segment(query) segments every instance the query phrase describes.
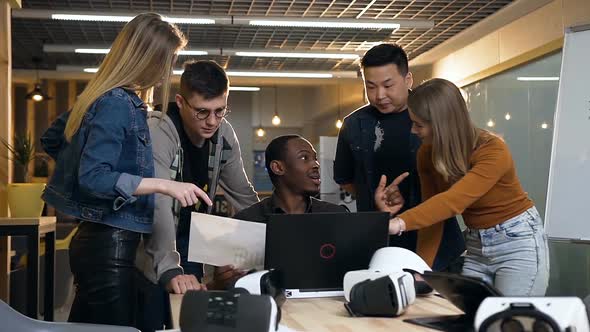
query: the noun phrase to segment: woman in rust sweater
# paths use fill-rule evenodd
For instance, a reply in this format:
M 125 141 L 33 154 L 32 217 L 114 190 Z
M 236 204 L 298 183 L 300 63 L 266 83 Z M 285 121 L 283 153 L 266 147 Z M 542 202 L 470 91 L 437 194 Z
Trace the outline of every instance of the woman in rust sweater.
M 474 126 L 460 91 L 453 83 L 443 79 L 433 79 L 418 86 L 409 97 L 408 104 L 413 125 L 412 131 L 424 141 L 418 153 L 418 170 L 421 182 L 423 203 L 398 215 L 390 221 L 390 234 L 398 234 L 406 230 L 419 230 L 417 251 L 430 265 L 440 243 L 442 233 L 441 222 L 453 216 L 461 214 L 468 228 L 466 235 L 467 252 L 462 274 L 478 277 L 493 285 L 506 296 L 544 295 L 548 284 L 549 268 L 547 240 L 542 221 L 534 205 L 520 184 L 511 154 L 505 142 L 494 134 Z M 398 206 L 380 207 L 395 213 Z M 395 190 L 394 186 L 389 186 L 386 191 Z M 378 195 L 385 195 L 383 189 Z

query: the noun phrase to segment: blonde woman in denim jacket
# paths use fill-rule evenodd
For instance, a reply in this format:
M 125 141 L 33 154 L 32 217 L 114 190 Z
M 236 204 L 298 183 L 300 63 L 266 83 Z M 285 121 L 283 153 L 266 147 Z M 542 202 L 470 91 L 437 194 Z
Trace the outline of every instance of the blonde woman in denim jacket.
M 77 292 L 68 320 L 77 322 L 133 326 L 135 256 L 141 233 L 151 233 L 155 193 L 171 196 L 185 206 L 195 204 L 199 198 L 208 204 L 212 203 L 205 193 L 192 184 L 154 178 L 154 165 L 147 119 L 146 102 L 151 100 L 154 86 L 161 85 L 162 99 L 167 101 L 170 75 L 178 52 L 186 44 L 186 40 L 178 28 L 162 19 L 158 14 L 149 13 L 139 15 L 126 24 L 115 40 L 96 74 L 78 98 L 72 110 L 60 116 L 42 137 L 42 146 L 57 161 L 55 171 L 43 195 L 43 199 L 58 210 L 82 221 L 70 247 L 70 263 Z

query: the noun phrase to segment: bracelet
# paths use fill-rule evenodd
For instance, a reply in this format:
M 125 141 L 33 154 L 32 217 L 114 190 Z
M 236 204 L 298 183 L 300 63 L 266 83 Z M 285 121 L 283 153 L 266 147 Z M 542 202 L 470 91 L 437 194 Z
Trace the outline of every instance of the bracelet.
M 400 232 L 396 235 L 401 236 L 403 233 L 402 227 L 401 220 L 400 218 L 397 218 L 400 231 L 398 231 Z

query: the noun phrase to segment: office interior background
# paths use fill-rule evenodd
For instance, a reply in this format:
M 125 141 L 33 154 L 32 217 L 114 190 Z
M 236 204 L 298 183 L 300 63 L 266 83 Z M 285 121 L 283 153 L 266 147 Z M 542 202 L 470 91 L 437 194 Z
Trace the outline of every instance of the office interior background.
M 243 1 L 237 0 L 197 1 L 149 0 L 118 1 L 48 0 L 0 0 L 0 137 L 10 139 L 16 134 L 28 133 L 38 145 L 39 136 L 57 116 L 71 107 L 124 23 L 103 21 L 59 20 L 54 14 L 123 15 L 153 11 L 172 17 L 193 17 L 220 21 L 209 24 L 178 23 L 189 40 L 186 53 L 178 58 L 177 69 L 188 59 L 213 59 L 228 71 L 232 88 L 229 99 L 230 117 L 240 142 L 246 172 L 258 191 L 267 192 L 272 190 L 260 158 L 268 142 L 275 136 L 291 133 L 303 135 L 319 148 L 320 136 L 337 136 L 337 121 L 366 103 L 358 66 L 361 55 L 373 45 L 385 42 L 397 42 L 408 52 L 415 85 L 434 76 L 449 79 L 462 88 L 475 123 L 504 137 L 511 149 L 523 185 L 544 216 L 555 111 L 565 27 L 590 23 L 590 0 L 387 0 L 318 0 L 314 1 L 288 0 Z M 548 295 L 590 295 L 590 244 L 550 241 L 551 274 Z M 16 304 L 24 286 L 18 276 L 22 276 L 22 246 L 16 236 L 11 240 L 0 238 L 1 263 L 8 272 L 1 275 L 0 297 Z M 7 149 L 0 147 L 0 216 L 7 216 L 6 183 L 24 181 L 13 163 L 7 160 Z M 56 307 L 66 305 L 70 290 L 66 248 L 56 256 Z M 34 181 L 44 182 L 51 175 L 53 163 L 40 160 L 29 166 Z M 342 25 L 355 19 L 400 25 L 366 29 L 349 28 Z M 299 27 L 283 26 L 286 21 L 307 21 L 333 22 L 335 27 Z M 66 238 L 69 230 L 66 217 L 58 215 L 58 239 Z M 37 87 L 48 97 L 38 102 L 26 96 Z M 250 25 L 253 18 L 279 19 L 266 25 Z M 178 89 L 178 78 L 176 74 L 172 90 Z M 45 213 L 56 213 L 47 207 Z M 227 21 L 233 15 L 234 23 Z

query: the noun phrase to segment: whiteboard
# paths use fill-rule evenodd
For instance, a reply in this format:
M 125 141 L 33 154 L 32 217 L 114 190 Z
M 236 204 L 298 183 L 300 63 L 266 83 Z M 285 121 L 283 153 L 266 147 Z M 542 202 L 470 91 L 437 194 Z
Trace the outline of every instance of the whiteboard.
M 585 240 L 590 240 L 590 25 L 585 27 L 571 28 L 566 31 L 563 52 L 557 104 L 556 108 L 546 207 L 545 223 L 546 231 L 549 237 L 554 238 Z

